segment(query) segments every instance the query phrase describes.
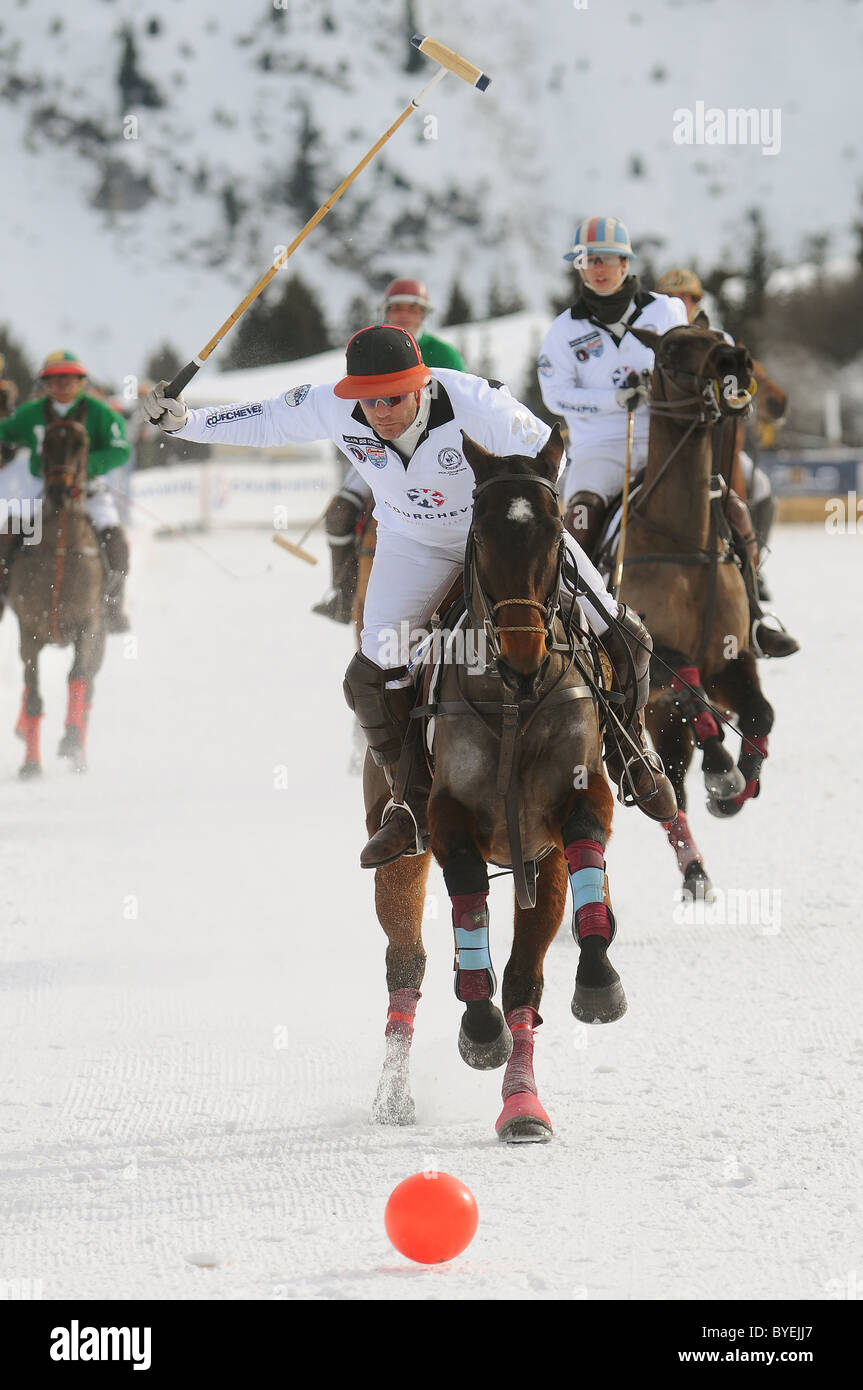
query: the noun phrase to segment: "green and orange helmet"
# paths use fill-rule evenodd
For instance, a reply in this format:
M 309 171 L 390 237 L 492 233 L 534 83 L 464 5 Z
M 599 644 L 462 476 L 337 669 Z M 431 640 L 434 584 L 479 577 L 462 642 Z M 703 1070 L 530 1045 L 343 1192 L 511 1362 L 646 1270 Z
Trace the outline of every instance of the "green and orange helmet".
M 75 353 L 63 350 L 59 350 L 48 354 L 38 374 L 38 380 L 62 376 L 74 376 L 86 378 L 88 373 Z

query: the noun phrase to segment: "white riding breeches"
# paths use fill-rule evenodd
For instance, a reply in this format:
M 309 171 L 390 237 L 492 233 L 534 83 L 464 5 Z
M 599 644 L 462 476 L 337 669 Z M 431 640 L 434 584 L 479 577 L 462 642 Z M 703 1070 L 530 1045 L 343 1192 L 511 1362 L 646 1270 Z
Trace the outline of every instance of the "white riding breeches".
M 599 443 L 569 449 L 567 464 L 559 485 L 561 496 L 565 507 L 576 492 L 594 492 L 608 502 L 623 490 L 625 457 L 622 447 L 613 443 L 605 444 Z M 647 461 L 647 443 L 635 441 L 633 445 L 630 469 L 630 479 L 645 466 Z
M 120 522 L 115 500 L 100 477 L 88 480 L 85 504 L 85 509 L 97 532 L 109 527 L 118 526 Z M 42 497 L 44 484 L 42 479 L 33 475 L 28 471 L 17 473 L 14 490 L 21 500 L 35 500 Z
M 422 543 L 379 526 L 375 554 L 364 606 L 361 648 L 364 655 L 383 669 L 407 664 L 413 650 L 426 634 L 429 620 L 463 569 L 465 546 L 464 537 L 447 546 Z M 603 607 L 599 610 L 586 599 L 581 600 L 584 615 L 593 630 L 600 634 L 608 628 L 603 609 L 616 616 L 617 604 L 607 591 L 599 573 L 572 537 L 565 534 L 566 545 L 582 579 L 598 597 Z

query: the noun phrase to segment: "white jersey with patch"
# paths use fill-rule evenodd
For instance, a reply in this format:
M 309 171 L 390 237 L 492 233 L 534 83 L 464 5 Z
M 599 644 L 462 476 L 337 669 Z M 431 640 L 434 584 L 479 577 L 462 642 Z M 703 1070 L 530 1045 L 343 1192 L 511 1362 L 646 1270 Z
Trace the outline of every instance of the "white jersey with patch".
M 568 309 L 554 320 L 543 342 L 537 364 L 540 389 L 547 408 L 565 418 L 569 432 L 571 451 L 586 451 L 589 446 L 621 445 L 621 460 L 626 438 L 627 411 L 616 402 L 615 392 L 625 386 L 630 373 L 653 369 L 654 353 L 624 329 L 625 323 L 661 333 L 688 323 L 684 302 L 668 296 L 639 292 L 624 317 L 624 324 L 608 327 L 589 317 L 573 317 L 574 309 Z M 646 445 L 649 428 L 649 411 L 640 408 L 634 412 L 634 443 Z
M 436 369 L 432 380 L 428 419 L 407 462 L 393 444 L 379 438 L 366 420 L 359 403 L 335 397 L 332 385 L 300 386 L 267 401 L 189 411 L 186 425 L 176 435 L 196 442 L 264 447 L 330 439 L 340 448 L 374 496 L 378 526 L 376 551 L 364 607 L 362 652 L 382 667 L 400 666 L 405 659 L 392 644 L 426 618 L 460 571 L 472 515 L 475 477 L 462 452 L 462 430 L 479 445 L 499 457 L 514 455 L 534 457 L 547 441 L 551 430 L 503 387 L 492 388 L 485 379 L 454 370 Z M 607 626 L 603 610 L 615 615 L 616 606 L 600 576 L 579 546 L 568 537 L 567 543 L 581 577 L 598 598 L 599 610 L 587 600 L 581 601 L 589 624 L 600 634 Z
M 358 402 L 336 398 L 332 385 L 300 386 L 274 398 L 258 402 L 189 411 L 187 423 L 177 436 L 209 444 L 238 444 L 262 447 L 331 439 L 373 491 L 378 527 L 437 543 L 465 540 L 470 526 L 474 476 L 463 455 L 461 430 L 493 454 L 535 456 L 549 438 L 549 427 L 512 396 L 506 387 L 492 388 L 485 379 L 454 370 L 435 370 L 428 424 L 407 464 L 393 445 L 380 439 L 369 425 Z

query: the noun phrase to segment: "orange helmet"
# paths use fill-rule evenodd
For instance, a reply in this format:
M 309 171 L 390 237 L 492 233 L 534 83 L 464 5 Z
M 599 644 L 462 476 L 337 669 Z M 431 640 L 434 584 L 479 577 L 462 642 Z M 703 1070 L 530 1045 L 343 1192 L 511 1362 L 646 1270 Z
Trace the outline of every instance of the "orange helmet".
M 60 350 L 48 354 L 38 375 L 39 379 L 58 376 L 74 376 L 87 377 L 87 370 L 81 363 L 76 354 L 68 351 Z

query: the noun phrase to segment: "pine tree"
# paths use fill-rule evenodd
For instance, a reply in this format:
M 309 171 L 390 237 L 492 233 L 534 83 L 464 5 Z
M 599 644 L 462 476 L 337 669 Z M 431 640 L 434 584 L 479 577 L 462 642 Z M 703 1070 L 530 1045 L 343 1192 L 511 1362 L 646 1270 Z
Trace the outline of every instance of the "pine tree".
M 284 191 L 285 200 L 296 210 L 303 223 L 307 222 L 317 210 L 321 200 L 317 195 L 318 181 L 316 164 L 312 154 L 320 141 L 320 133 L 312 123 L 310 107 L 304 103 L 295 159 L 285 184 Z
M 185 363 L 175 348 L 166 341 L 161 344 L 148 358 L 145 364 L 143 375 L 145 379 L 155 382 L 163 380 L 168 381 L 173 379 Z
M 457 276 L 452 287 L 448 304 L 444 316 L 441 321 L 442 326 L 455 325 L 473 322 L 473 309 L 461 287 L 460 281 Z
M 502 317 L 522 311 L 525 307 L 524 302 L 516 286 L 508 283 L 506 288 L 501 288 L 497 275 L 492 278 L 489 293 L 488 318 L 492 319 Z
M 293 275 L 286 282 L 281 295 L 273 304 L 259 298 L 248 310 L 239 324 L 227 364 L 228 368 L 245 368 L 289 361 L 327 351 L 333 345 L 318 297 L 299 276 Z
M 367 297 L 362 295 L 356 295 L 350 301 L 346 315 L 345 334 L 345 340 L 361 329 L 378 322 L 380 317 L 380 310 L 373 309 Z
M 155 85 L 138 69 L 138 55 L 133 32 L 131 26 L 125 26 L 121 32 L 123 48 L 117 79 L 121 97 L 121 109 L 126 112 L 137 107 L 159 108 L 165 104 Z
M 418 23 L 416 17 L 414 0 L 405 0 L 405 23 L 407 39 L 407 46 L 404 71 L 411 74 L 420 70 L 425 66 L 425 61 L 419 50 L 412 45 L 410 41 L 412 37 L 418 31 Z

